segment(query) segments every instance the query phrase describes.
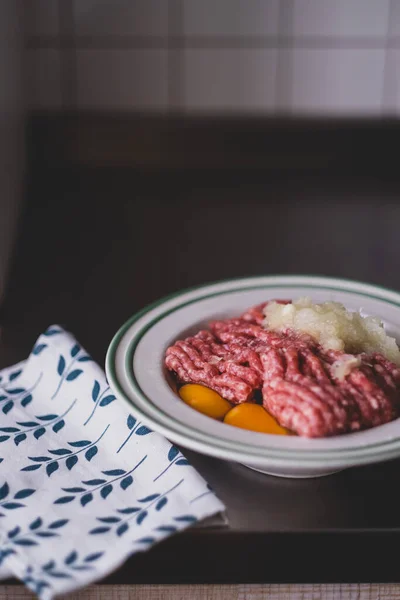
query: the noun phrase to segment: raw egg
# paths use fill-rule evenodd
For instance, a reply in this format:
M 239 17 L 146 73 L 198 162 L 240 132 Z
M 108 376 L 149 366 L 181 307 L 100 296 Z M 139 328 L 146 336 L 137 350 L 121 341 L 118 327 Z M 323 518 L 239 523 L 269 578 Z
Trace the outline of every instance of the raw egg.
M 212 418 L 221 420 L 228 412 L 232 408 L 230 403 L 213 390 L 200 384 L 185 384 L 179 390 L 179 395 L 184 402 L 199 412 Z
M 232 408 L 224 417 L 224 423 L 237 427 L 258 432 L 280 435 L 289 435 L 290 432 L 286 429 L 280 426 L 274 418 L 260 405 L 248 403 L 243 403 Z

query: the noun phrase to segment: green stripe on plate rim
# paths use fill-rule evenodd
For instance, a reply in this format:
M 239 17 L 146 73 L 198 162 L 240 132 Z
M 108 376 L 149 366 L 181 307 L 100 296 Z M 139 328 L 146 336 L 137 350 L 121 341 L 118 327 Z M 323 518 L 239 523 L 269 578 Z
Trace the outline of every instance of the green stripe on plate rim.
M 237 280 L 229 280 L 202 285 L 171 294 L 155 302 L 133 315 L 119 330 L 111 342 L 106 359 L 107 365 L 113 384 L 118 390 L 120 395 L 132 405 L 141 418 L 154 421 L 162 426 L 167 426 L 181 436 L 184 435 L 204 444 L 211 444 L 221 450 L 235 455 L 239 458 L 243 452 L 250 454 L 255 458 L 275 458 L 292 460 L 301 457 L 301 461 L 308 462 L 317 459 L 328 459 L 344 461 L 343 453 L 349 458 L 349 464 L 362 458 L 369 459 L 372 453 L 382 461 L 381 453 L 391 453 L 400 449 L 400 439 L 357 447 L 334 449 L 328 451 L 314 450 L 280 449 L 264 447 L 226 440 L 221 441 L 210 435 L 205 434 L 170 416 L 153 403 L 140 387 L 136 379 L 133 369 L 133 355 L 138 344 L 147 331 L 164 318 L 182 308 L 205 299 L 237 292 L 273 288 L 278 286 L 282 288 L 289 287 L 300 284 L 290 283 L 282 284 L 278 282 L 270 284 L 266 283 L 256 286 L 248 286 L 207 294 L 182 303 L 164 312 L 153 319 L 135 334 L 134 338 L 130 342 L 125 355 L 125 370 L 133 392 L 149 405 L 151 409 L 161 420 L 152 418 L 136 406 L 126 394 L 120 385 L 115 370 L 115 354 L 121 340 L 130 327 L 147 314 L 168 301 L 184 296 L 188 293 L 223 283 L 227 283 L 244 280 L 241 278 Z M 318 279 L 318 283 L 313 284 L 301 284 L 303 288 L 314 289 L 318 288 L 339 292 L 348 292 L 385 302 L 400 308 L 400 302 L 389 300 L 383 296 L 362 292 L 358 289 L 336 287 L 320 283 L 324 278 L 298 275 L 292 278 L 297 280 L 305 276 L 308 280 Z M 400 298 L 396 292 L 377 286 L 369 286 L 374 289 L 396 294 Z M 344 283 L 365 286 L 364 284 L 349 280 L 341 279 Z M 258 278 L 245 278 L 249 282 Z M 283 276 L 286 281 L 292 276 Z

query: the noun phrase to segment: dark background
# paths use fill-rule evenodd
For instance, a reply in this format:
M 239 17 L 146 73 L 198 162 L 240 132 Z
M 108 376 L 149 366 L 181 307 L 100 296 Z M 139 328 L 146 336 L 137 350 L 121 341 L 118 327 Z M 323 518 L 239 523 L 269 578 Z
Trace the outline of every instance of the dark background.
M 101 365 L 109 343 L 119 326 L 133 313 L 159 297 L 188 286 L 226 278 L 262 274 L 317 274 L 350 278 L 400 289 L 399 248 L 400 184 L 395 157 L 381 152 L 382 142 L 388 147 L 399 139 L 398 126 L 389 123 L 353 122 L 304 122 L 278 123 L 236 121 L 218 126 L 213 123 L 180 120 L 175 122 L 127 120 L 106 117 L 42 116 L 32 118 L 27 128 L 28 162 L 24 207 L 1 317 L 0 367 L 26 357 L 38 336 L 49 324 L 59 323 L 70 329 Z M 227 505 L 229 526 L 188 532 L 165 541 L 146 554 L 136 556 L 105 581 L 117 583 L 249 582 L 400 581 L 397 557 L 389 548 L 398 540 L 400 524 L 398 481 L 399 461 L 347 471 L 322 479 L 295 481 L 260 475 L 238 465 L 184 452 Z M 139 151 L 146 140 L 148 151 L 144 155 Z
M 6 296 L 2 307 L 3 349 L 7 354 L 2 363 L 19 359 L 28 352 L 38 334 L 54 321 L 69 327 L 99 362 L 103 361 L 109 341 L 119 326 L 138 309 L 164 295 L 185 287 L 225 278 L 264 274 L 318 274 L 350 278 L 400 289 L 399 250 L 400 182 L 395 151 L 400 129 L 397 123 L 353 121 L 323 122 L 229 121 L 217 127 L 213 121 L 180 120 L 172 123 L 162 120 L 126 119 L 101 118 L 55 117 L 33 117 L 27 130 L 28 160 L 25 203 Z M 141 154 L 143 145 L 151 150 Z M 387 149 L 394 148 L 389 159 Z

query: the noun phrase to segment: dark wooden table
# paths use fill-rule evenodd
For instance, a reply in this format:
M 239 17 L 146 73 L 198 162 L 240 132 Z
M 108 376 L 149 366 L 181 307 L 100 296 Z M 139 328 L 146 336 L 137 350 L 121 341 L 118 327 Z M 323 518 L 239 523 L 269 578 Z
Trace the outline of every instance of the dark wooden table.
M 40 333 L 53 322 L 68 327 L 101 365 L 114 332 L 131 314 L 156 299 L 181 288 L 224 278 L 262 274 L 318 274 L 347 277 L 400 289 L 400 202 L 400 181 L 372 175 L 281 173 L 140 172 L 120 169 L 39 169 L 29 174 L 25 210 L 5 301 L 1 310 L 0 367 L 25 358 Z M 187 452 L 189 458 L 228 506 L 229 527 L 190 531 L 161 543 L 145 555 L 136 555 L 106 581 L 110 583 L 192 583 L 387 582 L 400 581 L 397 553 L 392 551 L 391 542 L 400 542 L 400 461 L 350 470 L 325 478 L 310 480 L 288 480 L 261 475 L 237 465 Z

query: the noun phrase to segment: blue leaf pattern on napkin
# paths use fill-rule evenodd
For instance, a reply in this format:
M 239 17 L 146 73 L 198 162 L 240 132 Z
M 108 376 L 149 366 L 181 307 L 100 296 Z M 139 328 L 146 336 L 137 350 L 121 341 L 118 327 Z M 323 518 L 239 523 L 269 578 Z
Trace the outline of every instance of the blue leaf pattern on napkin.
M 164 469 L 155 477 L 154 482 L 161 478 L 171 467 L 175 465 L 180 466 L 184 466 L 189 465 L 189 463 L 175 446 L 171 446 L 171 447 L 168 453 L 168 459 L 169 463 L 165 469 Z
M 102 578 L 134 552 L 141 552 L 164 538 L 189 526 L 197 520 L 223 510 L 223 506 L 178 449 L 131 414 L 127 414 L 123 404 L 118 402 L 102 371 L 75 339 L 57 324 L 48 328 L 37 341 L 28 360 L 0 373 L 0 553 L 0 565 L 10 569 L 37 595 L 44 600 L 50 600 L 53 596 L 73 590 Z
M 127 427 L 130 432 L 116 452 L 119 453 L 129 441 L 134 434 L 140 436 L 147 435 L 153 432 L 147 427 L 142 425 L 140 421 L 137 421 L 132 415 L 128 415 L 126 423 Z
M 112 394 L 104 395 L 110 391 L 110 386 L 106 385 L 102 392 L 101 387 L 98 381 L 95 379 L 91 393 L 92 399 L 95 404 L 91 411 L 89 416 L 84 423 L 84 427 L 90 422 L 95 413 L 97 408 L 107 406 L 113 402 L 117 398 Z
M 43 373 L 40 373 L 34 384 L 28 388 L 20 387 L 12 387 L 0 386 L 0 402 L 2 406 L 1 411 L 6 415 L 20 404 L 20 406 L 25 407 L 31 403 L 33 399 L 33 395 L 32 393 L 36 388 L 42 379 Z M 16 376 L 14 372 L 10 377 L 14 374 L 14 379 L 21 377 L 19 372 Z M 9 383 L 14 380 L 9 379 Z
M 57 433 L 65 426 L 65 422 L 64 418 L 74 406 L 77 400 L 74 400 L 67 410 L 60 415 L 50 414 L 39 416 L 35 416 L 35 421 L 24 421 L 26 422 L 17 421 L 10 427 L 0 427 L 0 433 L 2 432 L 13 435 L 0 435 L 0 443 L 14 438 L 14 442 L 17 446 L 22 441 L 27 440 L 27 434 L 32 433 L 35 439 L 38 439 L 45 434 L 48 427 L 52 427 L 52 432 Z

